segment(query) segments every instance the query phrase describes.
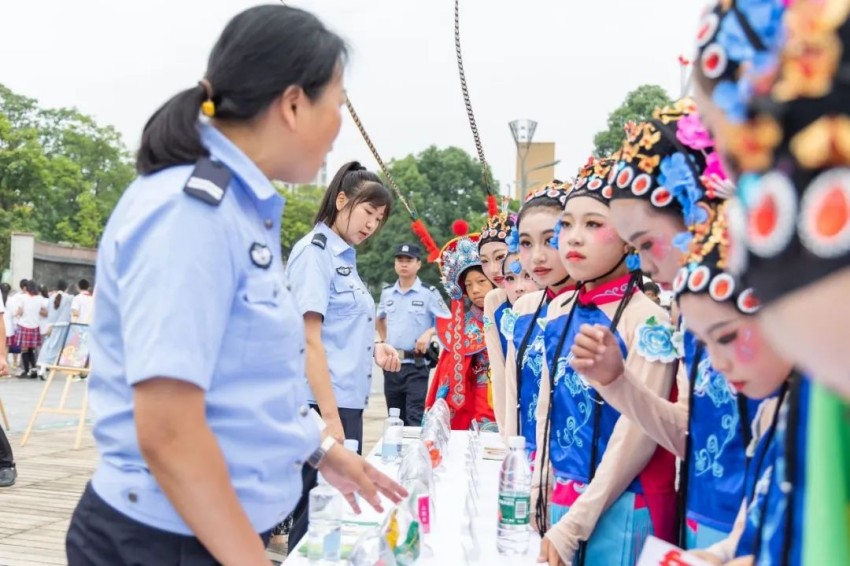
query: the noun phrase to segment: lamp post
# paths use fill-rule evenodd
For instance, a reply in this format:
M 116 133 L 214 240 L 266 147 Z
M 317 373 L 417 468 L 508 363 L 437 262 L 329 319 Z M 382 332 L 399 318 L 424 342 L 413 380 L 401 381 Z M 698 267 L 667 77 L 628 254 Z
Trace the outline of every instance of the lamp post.
M 512 135 L 517 148 L 517 152 L 520 158 L 520 198 L 524 197 L 527 191 L 527 180 L 526 161 L 530 147 L 537 125 L 536 121 L 528 119 L 518 119 L 510 122 L 509 125 Z

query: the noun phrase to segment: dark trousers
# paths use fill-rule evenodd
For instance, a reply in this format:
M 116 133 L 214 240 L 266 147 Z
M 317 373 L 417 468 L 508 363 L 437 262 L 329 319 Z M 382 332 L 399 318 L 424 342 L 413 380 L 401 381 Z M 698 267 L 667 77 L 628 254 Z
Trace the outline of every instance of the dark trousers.
M 147 526 L 128 517 L 114 509 L 97 495 L 89 483 L 73 514 L 66 540 L 66 553 L 69 566 L 150 566 L 206 566 L 219 564 L 196 537 L 180 535 Z M 260 534 L 266 546 L 269 541 L 271 532 Z
M 406 426 L 421 426 L 422 422 L 430 372 L 430 366 L 419 361 L 419 364 L 403 364 L 399 372 L 384 371 L 385 382 L 384 387 L 387 408 L 400 408 L 400 417 Z
M 22 352 L 21 356 L 22 360 L 23 369 L 24 373 L 29 373 L 30 371 L 35 369 L 36 362 L 35 349 L 30 348 Z
M 298 542 L 306 535 L 309 523 L 309 491 L 317 485 L 318 471 L 306 464 L 302 467 L 302 480 L 303 484 L 301 497 L 292 513 L 293 522 L 288 537 L 288 555 L 292 555 Z M 363 434 L 363 409 L 354 409 L 338 408 L 346 440 L 347 439 L 354 439 L 358 441 L 358 453 L 362 454 Z M 319 412 L 318 406 L 310 405 L 313 409 Z
M 0 424 L 0 468 L 5 468 L 14 467 L 14 461 L 12 449 L 1 423 Z

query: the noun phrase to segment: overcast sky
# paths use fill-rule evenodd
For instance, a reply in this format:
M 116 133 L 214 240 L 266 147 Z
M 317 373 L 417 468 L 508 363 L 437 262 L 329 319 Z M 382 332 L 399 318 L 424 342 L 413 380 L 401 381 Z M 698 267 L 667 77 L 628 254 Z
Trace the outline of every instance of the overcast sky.
M 514 118 L 530 118 L 540 122 L 534 140 L 557 142 L 558 176 L 571 176 L 591 151 L 593 134 L 605 127 L 607 115 L 622 101 L 627 92 L 644 83 L 659 84 L 676 97 L 680 89 L 678 54 L 691 55 L 695 28 L 704 0 L 461 0 L 461 32 L 466 73 L 486 155 L 504 191 L 514 181 L 514 146 L 507 123 Z M 128 148 L 135 149 L 147 117 L 172 94 L 195 84 L 203 76 L 209 50 L 229 18 L 256 2 L 241 0 L 3 0 L 0 17 L 0 81 L 16 92 L 38 99 L 45 106 L 74 106 L 105 124 L 113 124 L 123 135 Z M 351 44 L 352 56 L 346 79 L 349 94 L 384 159 L 399 158 L 432 146 L 459 146 L 474 155 L 475 150 L 460 90 L 454 51 L 453 0 L 292 0 L 288 3 L 312 11 Z M 352 121 L 347 117 L 329 160 L 330 176 L 340 164 L 355 158 L 377 168 Z

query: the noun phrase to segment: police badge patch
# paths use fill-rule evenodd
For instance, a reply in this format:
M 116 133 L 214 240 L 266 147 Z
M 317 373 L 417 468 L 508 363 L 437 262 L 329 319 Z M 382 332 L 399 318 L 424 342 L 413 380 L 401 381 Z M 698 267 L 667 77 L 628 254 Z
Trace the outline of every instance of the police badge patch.
M 336 269 L 336 272 L 340 275 L 344 276 L 348 276 L 352 273 L 352 268 L 349 266 L 341 266 Z
M 255 242 L 252 245 L 250 249 L 250 255 L 252 263 L 260 268 L 267 269 L 271 264 L 273 255 L 267 245 Z

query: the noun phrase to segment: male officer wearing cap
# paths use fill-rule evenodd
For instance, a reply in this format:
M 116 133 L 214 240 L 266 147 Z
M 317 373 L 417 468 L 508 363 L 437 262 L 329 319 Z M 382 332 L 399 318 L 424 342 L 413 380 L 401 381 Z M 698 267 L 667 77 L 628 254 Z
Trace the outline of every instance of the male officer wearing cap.
M 436 331 L 435 322 L 437 316 L 448 316 L 448 310 L 439 292 L 435 287 L 423 285 L 417 275 L 421 267 L 421 250 L 418 245 L 404 243 L 396 246 L 395 259 L 395 270 L 399 278 L 395 284 L 385 287 L 382 291 L 377 313 L 378 320 L 377 329 L 381 340 L 385 340 L 398 351 L 403 362 L 400 372 L 384 371 L 387 408 L 399 408 L 405 425 L 417 427 L 421 424 L 430 371 L 429 359 L 427 354 Z

